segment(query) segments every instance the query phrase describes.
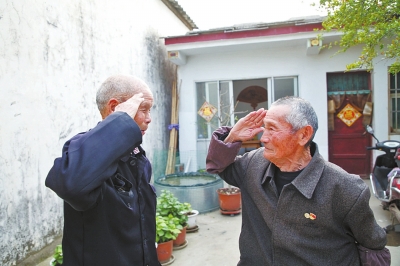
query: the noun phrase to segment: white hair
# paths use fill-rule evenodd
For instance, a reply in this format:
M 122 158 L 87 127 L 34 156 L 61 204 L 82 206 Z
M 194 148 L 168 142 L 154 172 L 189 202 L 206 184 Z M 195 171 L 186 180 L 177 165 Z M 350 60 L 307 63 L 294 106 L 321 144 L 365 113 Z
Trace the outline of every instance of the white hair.
M 293 131 L 297 131 L 305 126 L 310 125 L 313 129 L 313 134 L 310 139 L 306 146 L 310 145 L 315 135 L 318 128 L 318 119 L 315 111 L 309 102 L 299 97 L 289 96 L 278 99 L 270 107 L 280 105 L 289 106 L 291 110 L 288 115 L 285 119 L 292 127 Z
M 106 79 L 102 84 L 97 92 L 96 97 L 96 101 L 99 111 L 102 113 L 110 99 L 115 98 L 121 103 L 132 97 L 133 95 L 146 90 L 150 91 L 150 90 L 146 83 L 142 80 L 134 76 L 126 75 L 113 75 Z

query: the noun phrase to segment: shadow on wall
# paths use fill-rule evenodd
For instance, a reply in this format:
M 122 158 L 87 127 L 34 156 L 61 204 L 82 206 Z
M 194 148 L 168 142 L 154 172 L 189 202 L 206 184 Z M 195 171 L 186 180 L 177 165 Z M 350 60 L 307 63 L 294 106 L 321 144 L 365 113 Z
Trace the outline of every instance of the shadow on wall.
M 146 54 L 145 79 L 153 92 L 154 102 L 151 112 L 152 121 L 146 134 L 143 140 L 143 146 L 150 161 L 153 162 L 153 158 L 155 154 L 155 150 L 168 150 L 170 132 L 167 127 L 171 122 L 172 90 L 173 83 L 176 78 L 176 66 L 168 60 L 166 50 L 163 42 L 153 29 L 146 32 L 144 43 L 146 50 Z

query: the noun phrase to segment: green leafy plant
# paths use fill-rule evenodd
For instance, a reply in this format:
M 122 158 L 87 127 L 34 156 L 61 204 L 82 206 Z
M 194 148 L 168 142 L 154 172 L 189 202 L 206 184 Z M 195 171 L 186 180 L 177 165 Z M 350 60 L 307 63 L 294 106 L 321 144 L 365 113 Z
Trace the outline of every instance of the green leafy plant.
M 338 53 L 345 52 L 352 47 L 358 46 L 361 47 L 361 53 L 357 60 L 351 63 L 346 66 L 347 70 L 358 69 L 364 67 L 369 71 L 373 70 L 374 63 L 374 59 L 382 60 L 389 59 L 393 59 L 394 61 L 389 68 L 389 72 L 393 74 L 400 72 L 400 41 L 399 37 L 400 31 L 399 23 L 400 5 L 398 1 L 390 0 L 361 0 L 319 0 L 319 8 L 327 12 L 327 17 L 323 23 L 323 29 L 318 30 L 323 34 L 320 37 L 326 32 L 333 31 L 338 31 L 342 33 L 340 41 L 329 43 L 324 46 L 330 48 L 335 45 L 339 45 L 340 49 Z
M 54 251 L 53 256 L 54 260 L 52 261 L 52 265 L 54 266 L 58 265 L 62 265 L 63 264 L 63 260 L 62 245 L 57 245 Z
M 188 220 L 187 213 L 191 211 L 192 209 L 190 204 L 188 203 L 182 203 L 176 198 L 172 192 L 164 190 L 162 190 L 160 195 L 157 199 L 157 212 L 160 216 L 167 217 L 173 217 L 177 219 L 179 223 L 182 227 L 186 226 Z
M 183 228 L 179 223 L 179 220 L 171 215 L 166 216 L 162 216 L 157 211 L 156 216 L 156 242 L 158 243 L 162 243 L 167 242 L 171 240 L 175 240 L 176 238 Z

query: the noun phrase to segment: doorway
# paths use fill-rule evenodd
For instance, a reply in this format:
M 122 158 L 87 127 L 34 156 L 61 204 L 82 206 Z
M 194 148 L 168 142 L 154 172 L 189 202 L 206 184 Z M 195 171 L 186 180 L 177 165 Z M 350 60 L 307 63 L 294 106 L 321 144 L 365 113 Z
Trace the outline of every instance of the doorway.
M 364 70 L 359 72 L 335 73 L 327 73 L 327 80 L 328 106 L 328 130 L 329 152 L 329 161 L 341 167 L 349 173 L 360 175 L 363 179 L 369 176 L 371 164 L 370 157 L 370 152 L 365 149 L 371 144 L 371 136 L 365 132 L 365 125 L 370 124 L 371 114 L 367 109 L 372 106 L 371 94 L 370 87 L 371 87 L 370 74 Z

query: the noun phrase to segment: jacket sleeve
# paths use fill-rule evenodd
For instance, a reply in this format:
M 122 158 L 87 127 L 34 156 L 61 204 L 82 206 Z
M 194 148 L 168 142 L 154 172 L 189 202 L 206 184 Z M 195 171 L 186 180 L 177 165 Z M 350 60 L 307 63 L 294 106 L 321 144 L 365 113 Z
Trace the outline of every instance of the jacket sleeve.
M 224 143 L 223 139 L 224 140 L 227 136 L 231 128 L 229 127 L 221 127 L 215 131 L 212 135 L 208 152 L 206 160 L 206 169 L 208 173 L 215 174 L 219 174 L 219 176 L 229 184 L 240 187 L 240 185 L 236 177 L 240 177 L 244 176 L 244 171 L 241 170 L 241 166 L 238 161 L 236 161 L 238 152 L 241 146 L 241 142 L 229 143 Z
M 55 159 L 53 167 L 50 170 L 46 179 L 46 186 L 53 190 L 57 195 L 68 203 L 75 209 L 79 211 L 83 211 L 88 209 L 95 204 L 98 198 L 101 194 L 101 186 L 111 175 L 115 173 L 117 168 L 119 159 L 130 152 L 142 142 L 142 135 L 139 127 L 130 116 L 123 112 L 114 112 L 101 122 L 94 128 L 88 132 L 77 135 L 65 143 L 63 148 L 61 157 Z
M 364 183 L 364 187 L 356 201 L 348 213 L 345 218 L 345 224 L 347 224 L 352 234 L 357 242 L 364 247 L 375 250 L 379 250 L 384 248 L 387 242 L 385 230 L 377 224 L 373 213 L 369 205 L 370 193 L 369 189 Z

